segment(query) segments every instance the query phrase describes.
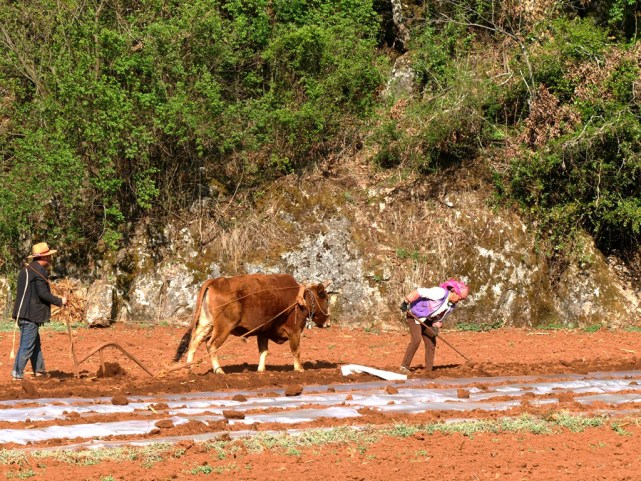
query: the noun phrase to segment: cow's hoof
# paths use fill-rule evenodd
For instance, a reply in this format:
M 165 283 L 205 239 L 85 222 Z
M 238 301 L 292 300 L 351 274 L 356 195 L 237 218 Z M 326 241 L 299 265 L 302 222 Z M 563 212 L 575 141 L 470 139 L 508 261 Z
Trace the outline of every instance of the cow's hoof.
M 224 370 L 220 367 L 219 367 L 215 369 L 214 368 L 214 373 L 217 374 L 225 374 Z

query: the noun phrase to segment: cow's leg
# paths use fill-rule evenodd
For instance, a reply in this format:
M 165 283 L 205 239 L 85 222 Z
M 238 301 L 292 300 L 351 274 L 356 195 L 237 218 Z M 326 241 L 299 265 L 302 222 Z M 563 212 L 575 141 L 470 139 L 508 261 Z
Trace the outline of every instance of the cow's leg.
M 227 339 L 237 324 L 240 317 L 240 307 L 236 303 L 225 306 L 224 311 L 217 315 L 213 327 L 212 339 L 208 342 L 207 347 L 211 360 L 213 372 L 219 374 L 226 374 L 219 363 L 217 352 Z
M 232 329 L 218 329 L 214 328 L 211 341 L 207 343 L 207 348 L 210 356 L 213 372 L 216 374 L 226 374 L 220 365 L 217 352 L 227 339 Z
M 263 335 L 257 334 L 257 340 L 259 353 L 259 357 L 258 372 L 265 372 L 265 363 L 268 353 L 268 345 L 269 339 Z
M 301 334 L 298 330 L 298 332 L 290 333 L 289 336 L 289 343 L 290 349 L 294 359 L 294 371 L 304 371 L 300 359 L 300 340 Z
M 209 336 L 212 331 L 213 324 L 212 317 L 207 307 L 208 291 L 206 291 L 202 303 L 198 321 L 195 327 L 188 350 L 187 358 L 187 362 L 189 366 L 189 370 L 191 371 L 191 364 L 193 361 L 197 350 L 201 343 Z
M 211 359 L 212 369 L 215 374 L 226 374 L 220 365 L 218 360 L 217 351 L 220 346 L 217 347 L 213 344 L 207 343 L 207 349 Z

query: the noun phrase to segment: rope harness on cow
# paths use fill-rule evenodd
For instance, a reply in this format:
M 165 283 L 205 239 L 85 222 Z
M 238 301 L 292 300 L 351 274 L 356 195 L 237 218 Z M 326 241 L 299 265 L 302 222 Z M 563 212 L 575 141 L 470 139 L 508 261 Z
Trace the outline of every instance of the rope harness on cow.
M 170 368 L 159 372 L 156 377 L 162 377 L 168 373 L 191 367 L 191 366 L 200 364 L 207 356 L 211 357 L 212 354 L 216 354 L 224 348 L 235 342 L 245 338 L 256 331 L 266 326 L 280 316 L 287 313 L 299 304 L 298 300 L 262 324 L 235 338 L 227 341 L 222 345 L 212 351 L 209 350 L 215 338 L 212 336 L 207 343 L 207 352 L 194 361 Z M 267 291 L 299 289 L 304 286 L 298 285 L 284 288 L 268 289 L 264 289 L 253 292 L 237 298 L 233 300 L 215 307 L 218 312 L 217 316 L 222 312 L 222 308 L 228 305 L 258 293 Z M 306 321 L 311 321 L 315 314 L 315 306 L 317 305 L 320 312 L 327 316 L 327 313 L 322 310 L 314 292 L 311 289 L 304 287 L 303 295 L 308 292 L 310 293 L 310 313 Z M 296 311 L 296 316 L 295 323 L 297 324 L 297 319 L 298 311 Z M 192 324 L 192 328 L 196 327 Z

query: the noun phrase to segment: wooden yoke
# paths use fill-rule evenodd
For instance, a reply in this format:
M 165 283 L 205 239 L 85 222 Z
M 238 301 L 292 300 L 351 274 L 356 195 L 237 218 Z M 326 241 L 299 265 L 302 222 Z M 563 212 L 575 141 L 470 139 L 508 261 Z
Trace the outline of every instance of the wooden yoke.
M 305 292 L 305 288 L 306 289 L 304 285 L 300 285 L 299 289 L 296 296 L 296 301 L 300 307 L 307 307 L 307 304 L 304 297 Z

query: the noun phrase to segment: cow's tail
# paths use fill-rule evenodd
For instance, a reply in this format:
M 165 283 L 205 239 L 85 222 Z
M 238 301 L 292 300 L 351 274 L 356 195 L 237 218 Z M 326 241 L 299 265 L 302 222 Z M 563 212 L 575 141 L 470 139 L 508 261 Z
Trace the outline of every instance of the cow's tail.
M 186 333 L 183 336 L 178 347 L 175 355 L 172 362 L 178 362 L 182 357 L 187 350 L 189 346 L 191 339 L 193 328 L 190 327 Z
M 198 322 L 204 296 L 207 290 L 210 286 L 213 280 L 208 280 L 203 285 L 199 293 L 191 324 L 187 331 L 183 336 L 180 342 L 173 360 L 175 362 L 179 361 L 187 350 L 188 350 L 192 334 Z

